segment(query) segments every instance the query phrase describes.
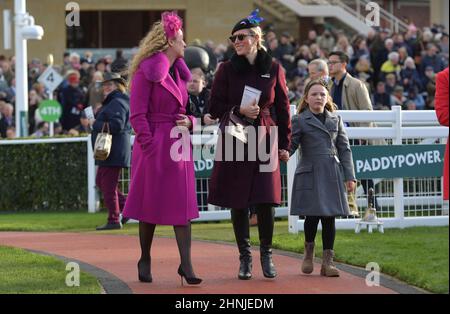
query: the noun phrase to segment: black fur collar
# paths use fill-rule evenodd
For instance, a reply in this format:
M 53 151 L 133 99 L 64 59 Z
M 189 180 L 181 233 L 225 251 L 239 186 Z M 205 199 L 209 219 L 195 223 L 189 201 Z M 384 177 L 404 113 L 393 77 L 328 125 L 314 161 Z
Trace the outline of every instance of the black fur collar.
M 261 49 L 258 52 L 255 62 L 255 65 L 259 74 L 263 75 L 269 73 L 270 69 L 272 65 L 272 58 L 265 50 Z M 250 71 L 252 66 L 248 61 L 248 60 L 245 56 L 241 56 L 234 54 L 231 59 L 231 63 L 235 71 L 242 73 Z

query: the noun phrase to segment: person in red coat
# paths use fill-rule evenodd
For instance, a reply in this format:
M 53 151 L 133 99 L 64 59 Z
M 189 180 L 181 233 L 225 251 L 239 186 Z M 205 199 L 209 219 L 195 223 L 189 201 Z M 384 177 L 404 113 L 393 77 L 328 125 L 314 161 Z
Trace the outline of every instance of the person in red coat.
M 213 119 L 220 119 L 219 138 L 214 166 L 209 187 L 208 203 L 231 209 L 232 222 L 240 257 L 239 279 L 246 280 L 252 277 L 252 258 L 250 248 L 249 221 L 248 208 L 256 208 L 260 243 L 260 258 L 264 276 L 272 279 L 277 275 L 272 259 L 272 240 L 274 224 L 274 206 L 281 204 L 281 184 L 279 158 L 289 151 L 291 130 L 289 107 L 285 74 L 279 63 L 274 61 L 262 44 L 262 32 L 259 24 L 262 19 L 255 10 L 250 16 L 241 20 L 234 27 L 230 39 L 234 46 L 236 52 L 229 61 L 222 63 L 216 73 L 211 92 L 210 105 L 210 113 Z M 226 132 L 231 110 L 236 115 L 250 122 L 249 131 L 257 134 L 258 144 L 250 141 L 244 146 L 244 162 L 237 158 L 225 158 L 232 148 L 236 154 L 238 141 Z M 265 165 L 259 153 L 257 159 L 249 157 L 263 145 L 264 141 L 272 157 L 269 162 L 274 161 L 275 166 L 269 171 L 264 171 L 261 165 Z M 246 84 L 262 92 L 259 101 L 247 106 L 240 106 Z M 234 143 L 231 149 L 227 143 L 230 138 Z M 269 144 L 272 139 L 273 145 Z
M 437 74 L 436 81 L 435 108 L 438 119 L 441 125 L 449 127 L 449 70 L 448 66 L 445 70 Z M 443 174 L 444 178 L 444 189 L 443 196 L 445 200 L 449 200 L 449 143 L 447 139 L 447 143 L 445 157 L 444 170 Z

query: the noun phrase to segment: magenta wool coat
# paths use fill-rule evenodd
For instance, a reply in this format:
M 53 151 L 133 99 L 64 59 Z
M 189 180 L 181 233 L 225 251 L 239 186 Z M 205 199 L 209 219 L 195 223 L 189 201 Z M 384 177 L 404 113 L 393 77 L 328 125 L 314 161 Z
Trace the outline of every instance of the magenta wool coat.
M 178 138 L 171 138 L 171 130 L 176 126 L 177 114 L 185 114 L 188 97 L 186 85 L 191 76 L 189 71 L 183 59 L 178 59 L 173 66 L 173 73 L 174 79 L 169 75 L 170 65 L 168 58 L 164 53 L 157 53 L 142 61 L 131 82 L 130 105 L 130 122 L 136 134 L 132 155 L 131 170 L 131 178 L 128 196 L 123 214 L 125 217 L 153 224 L 170 225 L 185 225 L 191 220 L 199 217 L 196 193 L 196 185 L 189 131 L 185 131 L 182 137 L 179 133 Z M 173 159 L 170 152 L 174 142 L 180 143 L 179 138 L 188 139 L 187 148 L 183 153 L 185 158 Z M 194 123 L 194 117 L 189 117 Z

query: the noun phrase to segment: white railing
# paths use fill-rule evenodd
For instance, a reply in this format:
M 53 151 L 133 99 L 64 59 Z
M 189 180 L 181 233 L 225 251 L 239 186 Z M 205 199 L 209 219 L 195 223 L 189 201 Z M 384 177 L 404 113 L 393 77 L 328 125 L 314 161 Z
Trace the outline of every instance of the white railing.
M 403 21 L 394 15 L 390 12 L 381 7 L 380 8 L 380 18 L 389 23 L 389 24 L 391 31 L 396 33 L 401 32 L 406 32 L 408 28 L 408 24 Z M 361 4 L 362 6 L 363 4 L 364 8 L 372 1 L 366 0 L 357 0 L 356 3 L 357 7 L 357 11 L 361 11 Z
M 366 11 L 366 6 L 374 2 L 367 0 L 358 0 L 354 1 L 355 3 L 356 9 L 354 9 L 350 6 L 345 3 L 341 0 L 327 0 L 331 3 L 339 6 L 362 21 L 365 21 L 366 15 L 370 12 Z M 395 33 L 407 31 L 409 25 L 391 13 L 380 6 L 379 7 L 380 19 L 388 23 L 390 30 Z
M 401 145 L 405 140 L 418 139 L 423 142 L 434 142 L 438 139 L 445 143 L 448 135 L 448 128 L 439 126 L 436 116 L 434 111 L 402 111 L 400 107 L 393 107 L 393 111 L 339 111 L 345 122 L 376 122 L 380 127 L 373 128 L 357 127 L 347 127 L 346 131 L 350 139 L 384 139 L 391 140 L 392 144 Z M 381 206 L 394 207 L 394 218 L 383 218 L 386 227 L 404 227 L 412 225 L 448 225 L 448 212 L 443 211 L 446 206 L 443 202 L 441 193 L 436 192 L 431 195 L 427 195 L 419 191 L 404 193 L 403 178 L 393 179 L 392 185 L 393 195 L 378 197 L 378 202 Z M 90 136 L 86 137 L 51 139 L 7 140 L 0 140 L 0 145 L 34 144 L 45 143 L 85 142 L 87 146 L 87 168 L 88 212 L 93 213 L 98 210 L 98 203 L 95 182 L 95 162 L 93 156 Z M 290 159 L 287 165 L 287 178 L 282 180 L 287 182 L 282 186 L 284 197 L 284 206 L 276 208 L 276 217 L 289 217 L 289 232 L 297 232 L 303 229 L 303 221 L 294 216 L 289 216 L 290 194 L 292 190 L 293 177 L 297 163 L 297 154 Z M 211 205 L 203 204 L 198 221 L 219 220 L 230 220 L 230 210 L 221 209 Z M 423 210 L 415 213 L 418 217 L 413 218 L 405 217 L 405 207 L 425 203 L 431 205 L 439 205 L 443 213 L 439 216 L 430 216 L 429 211 L 424 215 Z M 193 145 L 211 144 L 217 142 L 217 135 L 214 131 L 210 134 L 194 134 L 192 138 Z M 337 228 L 354 228 L 355 219 L 337 219 Z M 203 193 L 201 197 L 205 200 L 207 195 L 207 179 L 199 183 L 203 186 L 197 193 Z M 367 200 L 362 195 L 360 186 L 357 201 L 359 206 L 363 207 Z M 123 172 L 121 181 L 124 185 L 129 180 L 129 170 Z M 376 184 L 383 184 L 385 180 L 374 180 Z M 291 115 L 295 114 L 295 106 L 291 106 Z M 425 184 L 429 185 L 431 180 L 426 180 Z M 440 182 L 440 178 L 432 178 L 436 181 Z M 420 125 L 414 127 L 409 125 Z
M 339 114 L 345 122 L 375 122 L 390 123 L 391 127 L 378 127 L 374 128 L 362 127 L 347 127 L 346 129 L 349 139 L 390 139 L 394 145 L 402 145 L 404 140 L 416 138 L 423 139 L 431 138 L 434 139 L 446 139 L 448 135 L 448 128 L 439 126 L 409 127 L 404 127 L 403 124 L 416 123 L 426 123 L 429 125 L 437 125 L 437 119 L 434 111 L 402 111 L 400 106 L 394 106 L 391 111 L 339 111 Z M 393 198 L 381 199 L 379 201 L 392 204 L 394 207 L 394 218 L 382 218 L 386 228 L 394 227 L 405 228 L 403 227 L 422 225 L 448 225 L 448 216 L 416 217 L 404 217 L 405 205 L 404 178 L 395 178 L 393 184 L 394 193 Z M 294 157 L 289 160 L 288 165 L 288 191 L 292 191 L 294 175 L 298 160 L 297 152 Z M 303 221 L 296 216 L 289 215 L 289 232 L 296 233 L 303 229 Z M 336 228 L 341 229 L 353 229 L 358 219 L 336 219 Z M 415 196 L 412 198 L 408 198 L 408 204 L 411 202 L 417 202 L 421 196 Z M 442 196 L 435 197 L 434 201 L 443 203 Z M 290 199 L 287 199 L 290 207 Z
M 329 17 L 334 17 L 353 28 L 355 31 L 366 34 L 370 29 L 365 20 L 370 11 L 366 11 L 366 6 L 372 1 L 364 0 L 355 0 L 355 9 L 341 0 L 277 0 L 287 7 L 300 16 Z M 382 20 L 388 24 L 392 32 L 403 32 L 407 30 L 408 25 L 400 19 L 388 11 L 381 7 L 379 11 L 381 21 Z
M 306 2 L 309 4 L 304 4 L 303 1 L 295 0 L 278 0 L 278 2 L 282 4 L 294 12 L 299 16 L 320 17 L 333 17 L 338 19 L 342 22 L 346 24 L 357 32 L 363 34 L 367 34 L 371 28 L 371 27 L 361 20 L 355 15 L 355 11 L 349 12 L 343 7 L 336 5 L 330 4 L 329 2 L 319 3 L 321 4 Z

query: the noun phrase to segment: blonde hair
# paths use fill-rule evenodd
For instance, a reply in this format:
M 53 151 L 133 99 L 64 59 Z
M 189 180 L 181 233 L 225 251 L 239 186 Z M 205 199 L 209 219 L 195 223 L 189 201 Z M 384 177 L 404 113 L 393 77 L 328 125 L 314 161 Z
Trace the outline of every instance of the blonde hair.
M 332 99 L 330 95 L 329 90 L 328 84 L 325 80 L 321 79 L 317 79 L 311 81 L 306 85 L 304 94 L 300 102 L 300 104 L 298 108 L 298 112 L 299 114 L 304 111 L 308 107 L 307 98 L 310 90 L 313 86 L 318 85 L 323 86 L 327 91 L 327 101 L 325 105 L 325 108 L 330 112 L 335 112 L 337 108 Z
M 145 58 L 149 57 L 158 52 L 161 52 L 165 50 L 169 47 L 168 41 L 164 29 L 163 25 L 160 20 L 154 24 L 152 28 L 145 37 L 141 40 L 137 54 L 133 58 L 130 65 L 128 74 L 130 83 L 132 79 L 140 64 Z
M 267 49 L 264 45 L 264 37 L 263 39 L 264 34 L 261 28 L 262 27 L 257 26 L 249 29 L 251 34 L 254 35 L 258 35 L 259 39 L 257 43 L 257 50 L 261 50 L 267 51 Z
M 127 92 L 127 88 L 125 84 L 124 86 L 124 84 L 120 82 L 114 81 L 115 84 L 117 88 L 121 93 L 125 94 Z

